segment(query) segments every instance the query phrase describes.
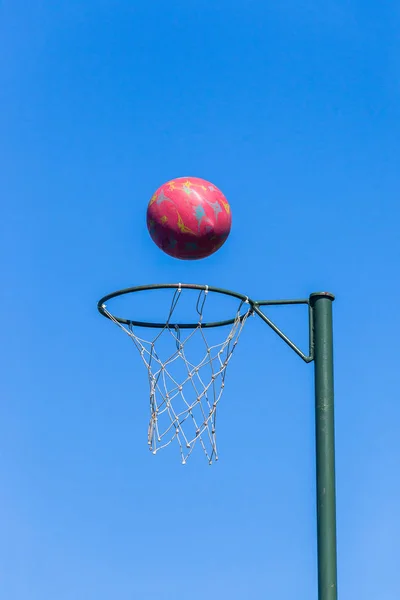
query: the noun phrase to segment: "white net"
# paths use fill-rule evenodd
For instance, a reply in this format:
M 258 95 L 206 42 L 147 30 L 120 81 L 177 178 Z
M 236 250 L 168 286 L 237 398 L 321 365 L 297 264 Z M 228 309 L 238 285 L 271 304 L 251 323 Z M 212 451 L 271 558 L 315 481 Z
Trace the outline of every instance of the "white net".
M 136 334 L 135 327 L 122 324 L 103 306 L 105 314 L 123 330 L 135 344 L 147 369 L 150 387 L 150 420 L 148 430 L 148 445 L 154 455 L 175 440 L 179 447 L 182 462 L 184 465 L 197 444 L 201 446 L 210 464 L 218 458 L 216 439 L 216 419 L 217 407 L 224 389 L 226 369 L 247 319 L 251 312 L 251 307 L 247 300 L 240 301 L 233 321 L 230 325 L 214 330 L 214 334 L 224 330 L 229 332 L 222 342 L 211 343 L 211 330 L 203 326 L 205 309 L 208 295 L 208 288 L 202 289 L 198 294 L 195 301 L 197 317 L 197 325 L 193 330 L 183 329 L 171 323 L 183 291 L 179 286 L 174 291 L 168 317 L 164 326 L 152 340 L 146 340 Z

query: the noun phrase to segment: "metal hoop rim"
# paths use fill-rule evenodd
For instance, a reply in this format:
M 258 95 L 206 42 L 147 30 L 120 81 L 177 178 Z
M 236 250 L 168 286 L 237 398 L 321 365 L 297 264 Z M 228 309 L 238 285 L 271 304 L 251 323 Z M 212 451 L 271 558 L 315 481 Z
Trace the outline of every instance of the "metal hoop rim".
M 97 308 L 100 314 L 109 319 L 111 319 L 105 310 L 105 306 L 108 301 L 119 296 L 146 291 L 165 289 L 188 289 L 216 293 L 236 298 L 251 306 L 252 312 L 256 303 L 246 296 L 233 291 L 207 285 L 182 283 L 168 283 L 166 284 L 151 284 L 131 287 L 116 291 L 106 295 L 99 300 L 97 304 Z M 172 328 L 177 327 L 183 329 L 194 329 L 199 326 L 199 322 L 193 323 L 160 323 L 144 321 L 132 320 L 112 315 L 112 316 L 118 323 L 130 326 L 161 329 L 167 326 Z M 202 323 L 200 327 L 209 328 L 227 326 L 235 323 L 237 316 L 230 319 L 213 322 Z M 243 320 L 246 315 L 241 315 L 239 320 Z

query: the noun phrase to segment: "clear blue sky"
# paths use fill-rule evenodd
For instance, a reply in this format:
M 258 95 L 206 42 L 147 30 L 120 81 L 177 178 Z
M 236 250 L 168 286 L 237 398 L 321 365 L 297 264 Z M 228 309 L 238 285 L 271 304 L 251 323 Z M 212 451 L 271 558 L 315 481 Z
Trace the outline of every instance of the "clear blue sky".
M 139 2 L 132 0 L 5 0 L 0 10 L 0 135 L 2 220 L 1 253 L 2 291 L 0 445 L 0 594 L 6 600 L 146 600 L 271 598 L 285 600 L 316 598 L 313 371 L 255 318 L 248 323 L 230 368 L 218 423 L 220 461 L 211 468 L 199 453 L 183 468 L 175 448 L 154 457 L 147 449 L 148 387 L 146 372 L 128 339 L 96 312 L 96 302 L 103 294 L 126 286 L 163 281 L 188 281 L 222 286 L 259 298 L 302 297 L 323 288 L 334 292 L 339 590 L 341 600 L 398 600 L 399 524 L 399 291 L 400 11 L 396 3 L 361 0 L 290 1 L 182 0 Z M 233 209 L 233 232 L 221 251 L 207 260 L 188 264 L 165 256 L 151 241 L 144 222 L 148 198 L 162 182 L 183 174 L 204 177 L 222 188 Z M 269 312 L 301 346 L 306 344 L 305 316 L 300 307 Z M 152 301 L 139 300 L 135 310 L 161 310 Z

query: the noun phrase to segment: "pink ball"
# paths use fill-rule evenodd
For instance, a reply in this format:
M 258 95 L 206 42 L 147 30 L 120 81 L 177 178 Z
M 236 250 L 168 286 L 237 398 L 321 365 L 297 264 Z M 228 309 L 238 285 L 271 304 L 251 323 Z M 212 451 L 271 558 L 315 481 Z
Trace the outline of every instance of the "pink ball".
M 185 177 L 171 180 L 160 187 L 151 198 L 147 211 L 147 224 L 150 235 L 159 248 L 169 255 L 181 259 L 199 259 L 209 256 L 218 250 L 225 242 L 230 232 L 231 226 L 231 213 L 229 204 L 225 197 L 219 189 L 208 181 L 194 177 Z

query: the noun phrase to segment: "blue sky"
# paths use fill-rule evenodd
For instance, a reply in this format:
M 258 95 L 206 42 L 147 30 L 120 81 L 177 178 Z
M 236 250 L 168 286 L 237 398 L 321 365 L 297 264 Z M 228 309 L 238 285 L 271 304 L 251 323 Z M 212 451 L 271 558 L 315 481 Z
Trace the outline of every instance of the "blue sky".
M 248 322 L 229 369 L 218 424 L 220 462 L 210 468 L 199 452 L 184 468 L 172 447 L 154 457 L 147 449 L 148 385 L 145 370 L 128 339 L 95 311 L 98 298 L 116 289 L 145 283 L 186 281 L 226 287 L 256 298 L 303 297 L 322 288 L 334 292 L 339 598 L 398 599 L 399 491 L 398 313 L 400 80 L 399 9 L 392 3 L 369 1 L 196 1 L 72 0 L 65 2 L 6 0 L 0 10 L 0 133 L 2 221 L 1 249 L 2 305 L 0 456 L 0 589 L 7 600 L 204 599 L 268 597 L 284 600 L 316 598 L 313 368 L 304 364 L 256 318 Z M 149 197 L 162 182 L 184 174 L 204 177 L 222 188 L 232 207 L 233 232 L 221 251 L 202 262 L 180 262 L 162 254 L 147 235 L 145 213 Z M 299 345 L 306 345 L 306 316 L 300 307 L 268 311 Z M 165 310 L 155 297 L 146 297 L 130 307 L 136 316 Z

